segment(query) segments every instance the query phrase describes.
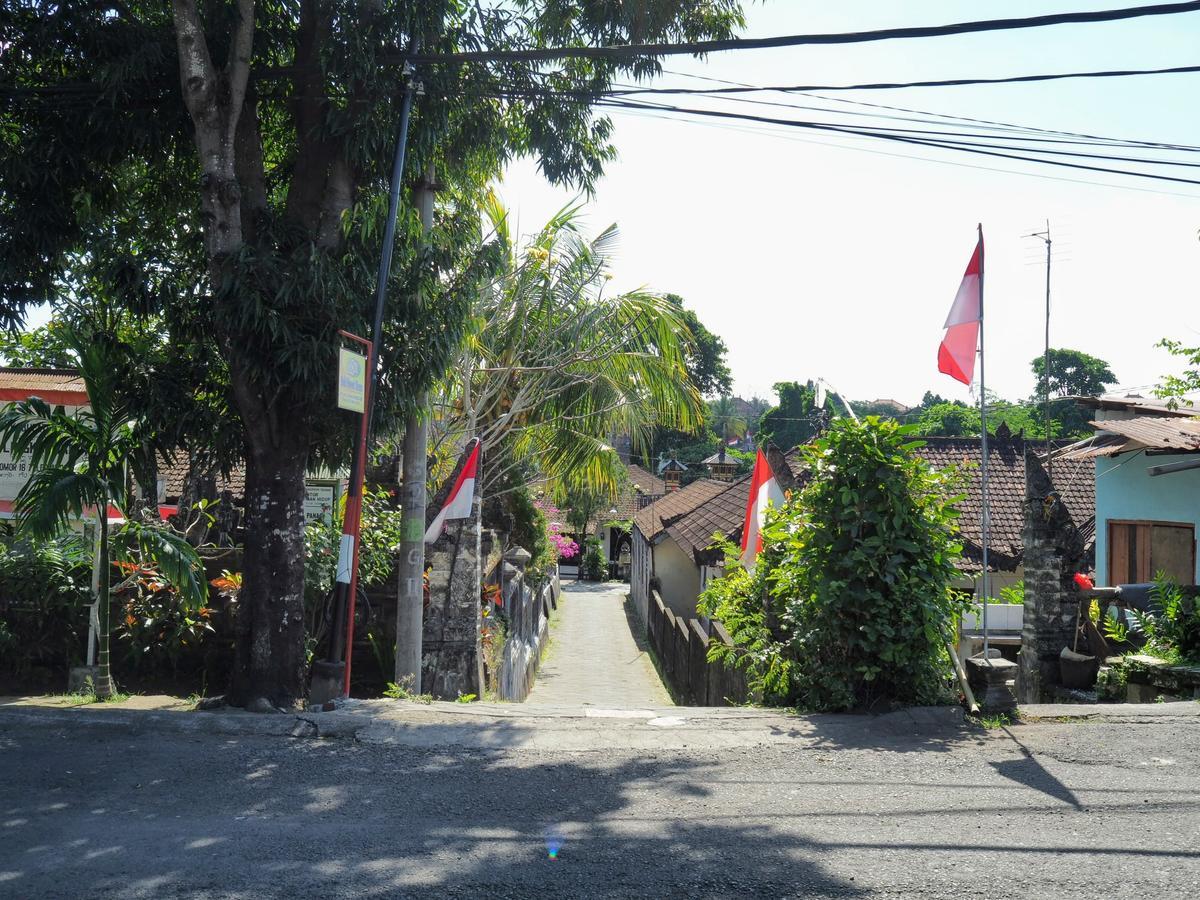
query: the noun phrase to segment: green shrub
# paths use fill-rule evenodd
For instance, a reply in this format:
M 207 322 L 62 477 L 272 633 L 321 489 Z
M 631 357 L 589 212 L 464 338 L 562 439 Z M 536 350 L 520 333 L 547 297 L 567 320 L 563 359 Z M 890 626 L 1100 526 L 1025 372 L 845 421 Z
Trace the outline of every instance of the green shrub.
M 585 550 L 582 565 L 582 577 L 587 580 L 596 581 L 604 580 L 606 573 L 606 566 L 604 556 L 602 552 L 602 542 L 600 538 L 595 536 L 585 538 Z
M 92 560 L 90 551 L 83 537 L 71 534 L 48 541 L 21 539 L 0 547 L 0 669 L 18 677 L 26 676 L 34 666 L 48 666 L 64 672 L 68 666 L 81 660 L 86 648 Z
M 967 605 L 949 587 L 961 549 L 955 534 L 953 501 L 958 482 L 956 471 L 936 472 L 911 451 L 920 444 L 908 441 L 913 429 L 871 417 L 860 423 L 837 419 L 823 436 L 802 450 L 810 478 L 806 487 L 768 517 L 763 531 L 764 549 L 752 577 L 733 568 L 701 597 L 701 611 L 723 622 L 734 640 L 733 660 L 746 669 L 751 689 L 761 693 L 765 702 L 794 704 L 813 711 L 869 708 L 885 702 L 928 703 L 945 700 L 952 671 L 944 643 L 951 624 Z M 713 641 L 716 657 L 729 654 Z
M 549 523 L 542 509 L 538 507 L 527 488 L 510 491 L 506 498 L 506 505 L 513 522 L 509 538 L 510 544 L 524 548 L 530 553 L 531 559 L 526 568 L 526 577 L 530 584 L 536 583 L 555 567 L 558 557 L 556 548 L 550 541 Z
M 1129 610 L 1135 622 L 1135 629 L 1145 636 L 1147 650 L 1170 661 L 1200 662 L 1200 603 L 1196 597 L 1185 596 L 1183 590 L 1176 581 L 1161 571 L 1156 574 L 1150 594 L 1157 610 L 1150 614 Z

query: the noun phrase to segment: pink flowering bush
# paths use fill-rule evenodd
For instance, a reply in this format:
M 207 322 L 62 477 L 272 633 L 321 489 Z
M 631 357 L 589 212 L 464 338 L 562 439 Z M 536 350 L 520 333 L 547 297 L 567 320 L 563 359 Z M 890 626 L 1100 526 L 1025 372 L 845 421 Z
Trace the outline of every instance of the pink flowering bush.
M 549 535 L 550 542 L 556 548 L 559 558 L 569 559 L 578 555 L 580 549 L 578 543 L 570 538 L 552 531 Z

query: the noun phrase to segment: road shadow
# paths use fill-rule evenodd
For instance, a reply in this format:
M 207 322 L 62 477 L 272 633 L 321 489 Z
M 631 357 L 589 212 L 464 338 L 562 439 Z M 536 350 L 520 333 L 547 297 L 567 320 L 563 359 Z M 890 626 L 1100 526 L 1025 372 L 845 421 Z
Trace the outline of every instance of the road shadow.
M 1130 881 L 1166 866 L 1199 867 L 1200 851 L 1185 843 L 1120 840 L 1104 816 L 1137 815 L 1149 827 L 1145 806 L 1178 822 L 1196 814 L 1200 799 L 1184 790 L 1173 795 L 1139 783 L 1139 796 L 1110 797 L 1120 787 L 1092 780 L 1099 814 L 1070 805 L 1026 771 L 1011 773 L 964 753 L 939 774 L 940 755 L 888 763 L 883 755 L 847 770 L 836 755 L 771 747 L 730 756 L 647 753 L 427 750 L 257 736 L 139 733 L 111 726 L 15 729 L 0 722 L 0 894 L 19 897 L 90 896 L 149 898 L 180 896 L 595 897 L 862 896 L 896 878 L 905 885 L 903 871 L 932 865 L 947 888 L 956 866 L 984 867 L 962 878 L 975 886 L 981 870 L 1003 874 L 1037 865 L 1045 873 L 1061 872 L 1064 856 L 1085 869 L 1100 859 L 1117 860 Z M 1020 828 L 983 835 L 978 823 L 1020 819 Z M 497 737 L 518 735 L 525 724 L 496 726 Z M 1033 816 L 1044 823 L 1036 838 L 1023 833 Z M 1092 829 L 1085 840 L 1071 829 Z
M 700 804 L 708 795 L 704 766 L 676 761 L 668 769 L 651 756 L 612 762 L 594 754 L 530 765 L 517 754 L 390 750 L 346 743 L 239 737 L 135 736 L 99 726 L 66 741 L 18 739 L 0 767 L 0 803 L 6 842 L 0 854 L 0 892 L 23 897 L 56 896 L 66 884 L 78 896 L 160 897 L 185 895 L 292 896 L 700 897 L 740 895 L 854 897 L 866 892 L 827 870 L 827 851 L 818 843 L 766 824 L 700 816 L 662 817 L 660 805 Z M 37 764 L 18 773 L 12 762 L 36 754 Z

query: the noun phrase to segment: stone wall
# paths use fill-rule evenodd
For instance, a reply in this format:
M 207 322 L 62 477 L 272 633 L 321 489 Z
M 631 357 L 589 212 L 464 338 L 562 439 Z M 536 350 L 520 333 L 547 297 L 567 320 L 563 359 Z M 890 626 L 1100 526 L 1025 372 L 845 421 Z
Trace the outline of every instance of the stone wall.
M 1080 597 L 1071 577 L 1085 567 L 1084 539 L 1065 506 L 1058 498 L 1040 461 L 1031 450 L 1027 450 L 1025 463 L 1026 483 L 1024 543 L 1024 569 L 1025 585 L 1022 642 L 1019 658 L 1018 696 L 1021 703 L 1035 703 L 1053 699 L 1054 689 L 1060 684 L 1059 655 L 1063 648 L 1071 646 Z
M 481 615 L 481 589 L 484 553 L 480 513 L 480 500 L 474 502 L 471 518 L 449 522 L 443 535 L 427 549 L 426 563 L 430 567 L 429 598 L 423 617 L 422 672 L 422 691 L 440 699 L 453 700 L 464 694 L 483 695 L 483 664 L 480 639 Z

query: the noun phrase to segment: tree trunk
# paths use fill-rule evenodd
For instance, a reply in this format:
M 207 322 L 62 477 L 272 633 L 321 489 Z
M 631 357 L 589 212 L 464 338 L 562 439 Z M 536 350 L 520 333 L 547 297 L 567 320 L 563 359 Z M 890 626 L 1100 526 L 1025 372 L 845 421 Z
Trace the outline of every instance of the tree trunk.
M 307 461 L 306 427 L 302 425 L 276 437 L 276 442 L 263 441 L 263 430 L 249 429 L 245 493 L 246 513 L 243 582 L 237 605 L 235 668 L 227 698 L 229 704 L 257 711 L 294 708 L 305 695 L 306 656 L 304 637 L 304 530 L 303 507 Z

